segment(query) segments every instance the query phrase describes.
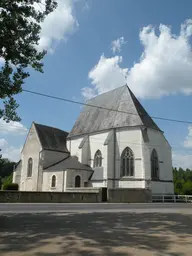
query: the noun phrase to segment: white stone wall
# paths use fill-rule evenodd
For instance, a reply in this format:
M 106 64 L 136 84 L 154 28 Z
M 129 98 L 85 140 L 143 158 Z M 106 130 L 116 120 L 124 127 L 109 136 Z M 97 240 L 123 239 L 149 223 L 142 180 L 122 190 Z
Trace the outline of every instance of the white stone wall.
M 49 170 L 49 171 L 44 170 L 43 173 L 43 180 L 42 191 L 48 191 L 63 192 L 64 190 L 65 175 L 65 171 L 53 171 Z M 54 188 L 51 187 L 52 177 L 54 174 L 56 177 L 56 187 Z
M 116 136 L 116 179 L 120 179 L 121 156 L 122 153 L 125 148 L 128 147 L 133 151 L 135 161 L 134 162 L 135 169 L 134 170 L 134 175 L 133 179 L 143 179 L 144 177 L 143 158 L 142 145 L 141 147 L 142 137 L 140 128 L 119 128 L 121 129 L 117 129 Z M 138 181 L 122 179 L 123 180 L 119 180 L 118 184 L 117 186 L 121 188 L 144 188 L 144 181 Z
M 21 176 L 20 185 L 19 183 L 20 190 L 27 191 L 36 191 L 37 189 L 38 168 L 39 166 L 39 153 L 42 149 L 41 145 L 38 138 L 34 125 L 33 123 L 29 132 L 25 143 L 21 154 L 22 166 L 21 172 Z M 28 159 L 31 157 L 33 160 L 32 177 L 27 177 L 27 175 Z
M 82 149 L 79 149 L 79 146 L 81 142 L 83 139 L 83 137 L 75 139 L 71 140 L 68 140 L 67 143 L 67 147 L 71 154 L 72 155 L 78 156 L 77 157 L 78 159 L 81 163 L 82 159 Z
M 102 181 L 104 182 L 98 181 L 91 181 L 91 182 L 90 186 L 95 188 L 106 187 L 107 187 L 107 181 Z
M 159 177 L 161 181 L 161 182 L 154 181 L 151 184 L 152 193 L 165 193 L 166 190 L 168 194 L 169 193 L 174 193 L 173 183 L 169 182 L 162 182 L 165 180 L 169 181 L 173 180 L 172 165 L 172 157 L 171 148 L 164 136 L 161 132 L 155 130 L 149 129 L 147 129 L 148 139 L 149 137 L 149 142 L 145 142 L 143 139 L 143 149 L 144 161 L 145 175 L 145 179 L 151 179 L 151 155 L 153 148 L 157 151 L 159 162 L 159 172 L 160 176 Z
M 90 135 L 89 139 L 90 141 L 90 154 L 91 158 L 90 165 L 92 167 L 94 166 L 94 162 L 95 152 L 96 154 L 97 150 L 100 150 L 102 155 L 102 159 L 103 175 L 103 179 L 107 179 L 107 156 L 108 154 L 107 149 L 107 145 L 104 145 L 104 141 L 105 142 L 109 132 L 105 132 L 98 134 Z
M 153 194 L 174 194 L 174 185 L 173 183 L 165 182 L 159 182 L 157 181 L 153 182 L 152 180 L 151 185 L 151 189 Z
M 66 177 L 65 175 L 66 181 L 66 185 L 65 190 L 67 190 L 69 188 L 75 188 L 75 178 L 77 175 L 81 177 L 81 187 L 84 187 L 84 182 L 88 182 L 88 180 L 90 176 L 91 172 L 90 171 L 80 170 L 75 170 L 69 169 L 71 170 L 66 170 Z
M 12 182 L 18 184 L 20 187 L 21 176 L 22 162 L 20 162 L 16 169 L 13 171 L 13 177 Z
M 110 138 L 107 145 L 103 145 L 111 131 L 89 135 L 89 145 L 85 143 L 82 149 L 78 149 L 79 146 L 83 138 L 79 138 L 71 141 L 71 153 L 78 156 L 80 161 L 87 158 L 82 157 L 82 153 L 85 148 L 87 153 L 90 158 L 83 162 L 86 163 L 93 167 L 94 156 L 96 151 L 99 149 L 101 151 L 103 159 L 102 163 L 103 171 L 103 180 L 91 180 L 90 186 L 95 187 L 103 187 L 107 186 L 109 188 L 117 187 L 124 188 L 146 188 L 151 187 L 153 193 L 160 193 L 166 191 L 169 193 L 173 193 L 173 184 L 166 182 L 159 182 L 155 185 L 156 182 L 151 183 L 147 182 L 151 179 L 151 151 L 155 148 L 158 154 L 160 171 L 160 180 L 173 180 L 172 171 L 172 161 L 171 148 L 164 136 L 161 132 L 151 129 L 147 129 L 147 132 L 143 134 L 140 128 L 132 128 L 129 127 L 125 128 L 120 128 L 116 129 L 116 141 L 115 178 L 114 175 L 114 133 Z M 127 146 L 133 151 L 135 160 L 135 174 L 132 180 L 120 177 L 121 155 L 123 151 Z
M 83 137 L 75 139 L 71 139 L 73 140 L 67 142 L 68 148 L 72 149 L 71 150 L 71 155 L 76 155 L 78 158 L 78 160 L 85 164 L 89 164 L 92 168 L 94 164 L 94 157 L 97 150 L 100 150 L 102 154 L 102 161 L 103 179 L 107 179 L 107 170 L 108 164 L 107 166 L 108 160 L 108 146 L 104 144 L 109 132 L 105 132 L 103 133 L 99 133 L 90 135 L 88 139 L 86 141 L 81 149 L 79 149 L 79 146 L 83 139 Z M 90 186 L 95 187 L 101 187 L 107 186 L 107 182 L 101 181 L 94 181 L 90 183 Z
M 120 180 L 119 183 L 119 188 L 145 188 L 145 182 L 144 180 L 140 181 L 134 180 L 136 181 L 132 180 Z

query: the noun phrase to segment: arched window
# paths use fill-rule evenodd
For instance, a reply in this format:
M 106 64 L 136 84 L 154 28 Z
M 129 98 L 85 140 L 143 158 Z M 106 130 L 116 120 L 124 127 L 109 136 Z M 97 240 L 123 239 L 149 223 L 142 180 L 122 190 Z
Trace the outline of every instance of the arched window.
M 31 158 L 29 158 L 28 161 L 27 173 L 27 177 L 32 177 L 32 173 L 33 163 L 33 159 Z
M 124 176 L 134 176 L 134 155 L 132 150 L 128 147 L 126 147 L 123 151 L 121 155 L 121 177 Z
M 52 177 L 51 183 L 51 187 L 54 188 L 56 187 L 56 176 L 54 174 Z
M 102 165 L 102 155 L 100 150 L 97 150 L 94 157 L 94 167 L 101 167 Z
M 75 178 L 75 187 L 81 187 L 81 178 L 78 174 Z
M 159 164 L 158 157 L 157 153 L 155 149 L 153 149 L 151 156 L 151 178 L 152 180 L 156 180 L 159 179 Z

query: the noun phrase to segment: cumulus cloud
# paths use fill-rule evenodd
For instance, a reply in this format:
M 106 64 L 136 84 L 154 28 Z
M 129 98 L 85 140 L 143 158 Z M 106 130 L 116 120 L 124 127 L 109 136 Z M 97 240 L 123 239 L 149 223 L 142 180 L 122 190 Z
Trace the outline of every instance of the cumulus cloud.
M 55 11 L 49 14 L 41 25 L 42 30 L 41 31 L 39 44 L 38 49 L 41 50 L 47 50 L 51 52 L 54 51 L 54 45 L 59 43 L 62 40 L 66 41 L 71 33 L 73 33 L 78 26 L 78 22 L 76 18 L 73 13 L 74 5 L 73 0 L 59 0 L 57 1 L 58 5 Z M 37 5 L 36 6 L 37 9 L 42 8 L 44 7 Z
M 162 24 L 156 29 L 152 26 L 143 27 L 139 34 L 140 41 L 143 47 L 143 51 L 138 62 L 134 63 L 130 69 L 124 68 L 122 66 L 123 56 L 116 56 L 107 58 L 102 55 L 94 68 L 89 73 L 94 92 L 98 94 L 115 88 L 124 84 L 124 77 L 127 76 L 127 83 L 136 95 L 141 98 L 158 98 L 167 95 L 178 93 L 182 93 L 188 95 L 192 93 L 192 50 L 190 42 L 192 35 L 192 18 L 181 25 L 180 31 L 178 35 L 173 34 L 170 27 Z
M 111 49 L 114 54 L 121 51 L 121 49 L 122 45 L 126 44 L 125 39 L 124 41 L 124 37 L 121 37 L 117 39 L 113 41 L 112 41 L 111 45 Z
M 126 68 L 124 69 L 119 66 L 120 65 L 122 61 L 122 57 L 120 56 L 115 56 L 111 58 L 107 58 L 103 55 L 102 54 L 99 61 L 94 68 L 90 71 L 88 76 L 92 81 L 93 88 L 87 88 L 87 87 L 82 89 L 82 92 L 84 96 L 90 96 L 88 97 L 102 93 L 103 93 L 126 83 L 126 81 L 125 77 L 126 77 L 128 73 L 128 69 Z
M 26 135 L 26 134 L 28 131 L 28 129 L 22 124 L 18 122 L 11 121 L 8 123 L 1 118 L 0 121 L 0 133 L 2 134 L 17 135 L 17 136 L 22 135 Z
M 1 153 L 3 158 L 8 158 L 9 160 L 17 162 L 20 158 L 20 154 L 21 154 L 22 147 L 17 148 L 10 145 L 9 144 L 5 139 L 0 139 L 0 145 Z

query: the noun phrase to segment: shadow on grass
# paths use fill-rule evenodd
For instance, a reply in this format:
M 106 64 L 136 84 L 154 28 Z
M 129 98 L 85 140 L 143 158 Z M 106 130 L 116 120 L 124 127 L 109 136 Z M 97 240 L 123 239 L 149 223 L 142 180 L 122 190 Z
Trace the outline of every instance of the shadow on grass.
M 136 255 L 126 248 L 135 248 L 150 252 L 157 252 L 157 254 L 147 254 L 150 255 L 161 255 L 165 256 L 172 243 L 171 237 L 177 236 L 178 240 L 176 243 L 180 243 L 184 246 L 188 247 L 192 242 L 192 217 L 188 215 L 176 214 L 146 213 L 141 214 L 127 213 L 81 213 L 77 214 L 71 213 L 68 214 L 64 213 L 42 213 L 36 214 L 29 213 L 25 214 L 12 214 L 0 215 L 0 255 L 21 255 L 50 256 L 55 255 L 59 256 L 68 255 L 78 256 L 87 255 L 102 255 L 131 256 Z M 184 252 L 173 253 L 168 253 L 169 256 L 185 256 Z M 187 236 L 188 241 L 184 240 Z

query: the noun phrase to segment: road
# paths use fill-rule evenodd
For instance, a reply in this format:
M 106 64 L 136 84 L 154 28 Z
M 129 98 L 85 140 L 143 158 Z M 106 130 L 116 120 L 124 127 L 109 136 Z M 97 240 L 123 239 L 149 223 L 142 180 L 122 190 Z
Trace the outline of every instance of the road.
M 22 204 L 0 204 L 0 256 L 87 256 L 151 256 L 191 256 L 192 248 L 192 204 L 172 204 L 168 203 L 164 204 Z
M 4 204 L 0 204 L 0 213 L 3 212 L 21 213 L 40 212 L 136 212 L 140 213 L 145 212 L 163 212 L 172 213 L 181 212 L 192 213 L 192 204 L 178 203 L 167 203 L 161 204 L 163 203 L 140 204 L 117 204 L 111 203 L 113 204 L 103 203 L 99 204 L 95 203 L 81 204 L 83 203 L 77 204 L 72 203 L 70 204 L 61 204 L 55 203 L 57 204 L 37 203 L 17 203 L 15 204 L 8 203 Z

